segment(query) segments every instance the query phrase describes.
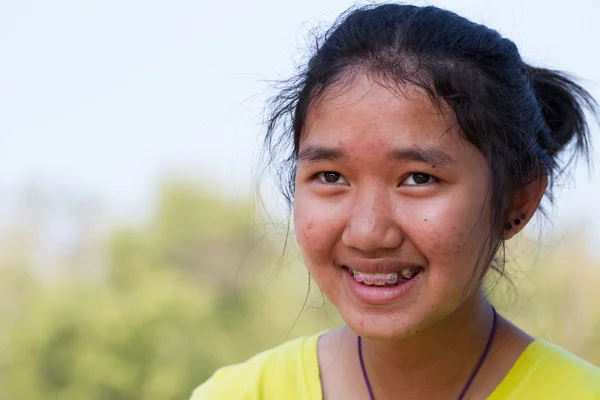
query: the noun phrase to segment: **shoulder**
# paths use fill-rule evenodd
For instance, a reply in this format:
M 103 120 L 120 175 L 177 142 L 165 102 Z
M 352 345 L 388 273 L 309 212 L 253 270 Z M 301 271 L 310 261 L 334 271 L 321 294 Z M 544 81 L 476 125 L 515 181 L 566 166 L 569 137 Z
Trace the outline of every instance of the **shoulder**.
M 541 399 L 600 399 L 600 369 L 569 352 L 561 347 L 539 339 L 531 343 L 510 371 L 502 385 L 516 398 Z
M 587 382 L 592 383 L 600 390 L 600 368 L 576 356 L 572 353 L 557 345 L 538 339 L 532 344 L 531 353 L 539 368 L 547 373 L 556 375 L 559 381 L 571 381 L 574 383 L 583 383 Z
M 191 400 L 223 399 L 232 400 L 276 399 L 284 398 L 290 399 L 307 399 L 317 398 L 314 394 L 320 391 L 317 351 L 317 342 L 320 335 L 298 338 L 256 355 L 243 363 L 225 367 L 218 370 L 204 383 L 194 391 Z

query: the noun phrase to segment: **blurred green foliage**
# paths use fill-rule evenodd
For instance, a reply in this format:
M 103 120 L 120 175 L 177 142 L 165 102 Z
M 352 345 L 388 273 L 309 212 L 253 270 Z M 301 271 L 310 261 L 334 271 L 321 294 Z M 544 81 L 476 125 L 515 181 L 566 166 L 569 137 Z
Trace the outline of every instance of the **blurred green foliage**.
M 147 222 L 138 226 L 116 228 L 94 247 L 98 250 L 101 268 L 90 271 L 95 259 L 94 252 L 84 252 L 58 266 L 50 277 L 32 269 L 29 261 L 31 251 L 26 236 L 14 233 L 4 237 L 4 253 L 0 259 L 0 399 L 14 400 L 43 399 L 71 400 L 76 399 L 187 399 L 193 389 L 220 366 L 243 360 L 256 353 L 292 337 L 330 328 L 340 323 L 340 319 L 312 284 L 310 294 L 308 276 L 293 250 L 282 258 L 284 239 L 269 230 L 270 223 L 247 202 L 231 202 L 213 195 L 210 188 L 183 182 L 172 182 L 163 186 L 156 209 Z M 600 301 L 599 291 L 595 287 L 600 277 L 600 263 L 590 257 L 581 245 L 561 246 L 543 252 L 533 245 L 511 268 L 514 287 L 503 281 L 489 281 L 488 286 L 495 303 L 506 315 L 533 334 L 547 338 L 568 348 L 592 362 L 600 364 Z

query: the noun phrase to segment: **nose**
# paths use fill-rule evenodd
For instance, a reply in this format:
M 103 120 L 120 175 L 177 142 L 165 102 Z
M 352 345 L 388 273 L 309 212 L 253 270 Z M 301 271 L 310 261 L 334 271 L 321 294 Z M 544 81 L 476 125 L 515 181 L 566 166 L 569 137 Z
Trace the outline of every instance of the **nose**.
M 377 189 L 372 188 L 355 193 L 352 205 L 349 209 L 342 237 L 344 245 L 366 252 L 373 252 L 378 250 L 399 248 L 403 240 L 403 233 L 399 225 L 397 211 L 393 199 L 393 194 L 383 188 Z

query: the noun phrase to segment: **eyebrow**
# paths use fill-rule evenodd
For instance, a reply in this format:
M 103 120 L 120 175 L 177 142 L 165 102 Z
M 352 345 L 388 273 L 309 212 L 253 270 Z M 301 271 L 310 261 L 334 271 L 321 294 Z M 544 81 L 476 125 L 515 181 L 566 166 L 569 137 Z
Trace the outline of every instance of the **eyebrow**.
M 395 149 L 390 152 L 388 156 L 391 160 L 398 161 L 413 161 L 420 162 L 442 166 L 453 165 L 457 163 L 454 157 L 440 148 L 431 147 L 429 148 Z M 325 147 L 319 146 L 309 145 L 299 152 L 297 157 L 298 161 L 311 162 L 315 162 L 325 160 L 330 161 L 334 161 L 342 159 L 346 157 L 345 153 L 342 149 Z
M 453 165 L 457 163 L 454 157 L 440 148 L 430 147 L 432 148 L 421 148 L 396 150 L 390 151 L 389 158 L 393 160 L 414 161 L 443 166 L 449 165 Z
M 345 157 L 345 153 L 343 150 L 339 149 L 308 145 L 301 151 L 300 151 L 297 157 L 298 161 L 313 162 L 325 160 L 333 161 L 341 159 Z

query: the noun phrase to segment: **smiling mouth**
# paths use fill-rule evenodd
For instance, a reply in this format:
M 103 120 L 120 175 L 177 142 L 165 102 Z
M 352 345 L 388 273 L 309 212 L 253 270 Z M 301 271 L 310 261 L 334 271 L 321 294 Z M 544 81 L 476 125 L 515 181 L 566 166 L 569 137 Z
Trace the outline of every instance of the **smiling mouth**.
M 407 268 L 397 273 L 375 273 L 373 274 L 356 271 L 348 267 L 346 267 L 349 274 L 358 282 L 365 285 L 372 286 L 391 287 L 400 285 L 413 279 L 424 271 L 423 267 L 416 266 L 414 267 Z

